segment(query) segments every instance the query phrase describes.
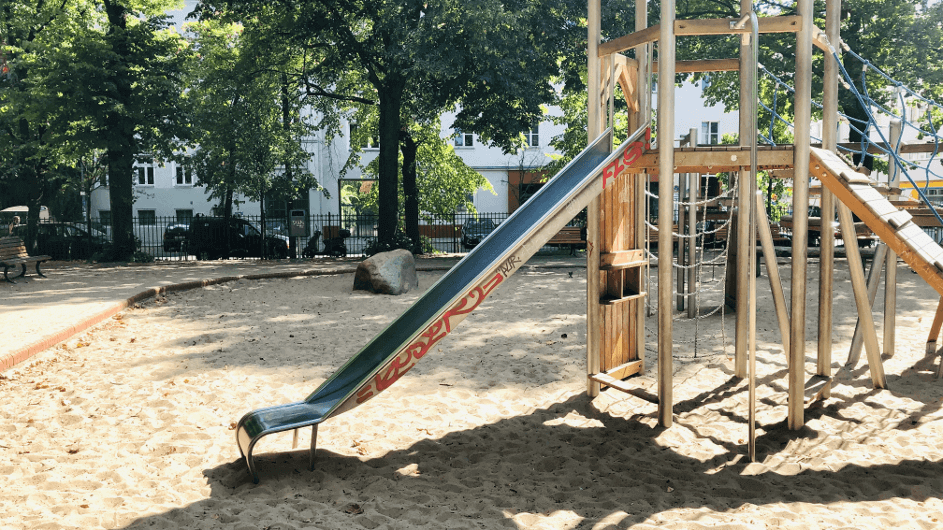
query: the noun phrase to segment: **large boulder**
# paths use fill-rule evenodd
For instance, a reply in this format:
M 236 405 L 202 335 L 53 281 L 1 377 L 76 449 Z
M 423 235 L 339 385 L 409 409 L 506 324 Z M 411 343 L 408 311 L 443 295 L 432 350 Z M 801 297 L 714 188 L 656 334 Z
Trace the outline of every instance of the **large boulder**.
M 396 295 L 406 293 L 411 289 L 418 286 L 415 261 L 411 252 L 403 249 L 399 249 L 377 254 L 360 263 L 356 271 L 354 283 L 354 290 L 364 290 L 382 294 Z

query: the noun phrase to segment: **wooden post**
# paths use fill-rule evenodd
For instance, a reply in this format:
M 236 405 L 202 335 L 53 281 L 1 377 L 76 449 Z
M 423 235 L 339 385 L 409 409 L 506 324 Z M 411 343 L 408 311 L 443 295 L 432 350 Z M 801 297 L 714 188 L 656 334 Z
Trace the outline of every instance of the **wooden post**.
M 597 195 L 587 207 L 587 336 L 587 374 L 599 373 L 600 360 L 599 355 L 601 339 L 600 281 L 599 262 L 599 219 L 600 199 Z M 588 142 L 590 143 L 604 131 L 600 113 L 601 109 L 600 94 L 601 73 L 598 52 L 601 30 L 601 0 L 588 0 Z M 601 384 L 587 377 L 587 392 L 590 397 L 598 396 Z
M 874 303 L 880 282 L 881 274 L 889 249 L 884 243 L 878 245 L 867 276 L 867 291 L 869 308 L 873 308 Z M 862 322 L 858 319 L 853 335 L 848 357 L 846 364 L 851 367 L 857 364 L 859 360 L 864 338 Z M 845 244 L 847 247 L 848 243 L 846 240 Z
M 791 332 L 790 343 L 791 351 L 788 380 L 788 428 L 794 430 L 800 429 L 804 423 L 805 347 L 807 260 L 808 253 L 807 242 L 809 194 L 809 162 L 811 150 L 810 128 L 811 124 L 811 104 L 813 0 L 798 0 L 798 14 L 801 18 L 801 30 L 797 33 L 796 60 L 794 161 L 794 185 L 793 208 L 794 227 L 793 250 L 791 289 Z
M 751 461 L 756 462 L 756 278 L 757 261 L 753 257 L 755 250 L 757 201 L 760 197 L 757 192 L 757 130 L 758 84 L 757 74 L 758 60 L 758 18 L 751 8 L 749 16 L 752 33 L 741 35 L 741 47 L 745 43 L 749 45 L 750 57 L 749 84 L 748 82 L 750 124 L 748 140 L 750 147 L 749 207 L 743 218 L 747 225 L 751 252 L 748 271 L 748 290 L 746 294 L 749 318 L 748 323 L 747 341 L 749 361 L 749 370 L 748 453 Z M 745 15 L 735 26 L 739 27 L 747 22 L 747 16 Z M 763 230 L 769 231 L 768 222 Z
M 651 44 L 644 44 L 635 48 L 635 57 L 638 63 L 637 91 L 639 102 L 639 111 L 637 115 L 639 122 L 651 123 L 651 85 L 650 58 Z M 647 248 L 647 242 L 648 198 L 646 194 L 648 184 L 647 175 L 639 175 L 638 179 L 636 209 L 636 239 L 639 248 Z M 649 295 L 645 297 L 645 310 L 641 302 L 637 305 L 636 318 L 636 349 L 638 357 L 642 362 L 642 372 L 644 372 L 645 338 L 645 321 L 653 293 L 647 284 Z M 647 0 L 635 0 L 635 30 L 640 31 L 646 29 L 648 25 L 647 13 L 648 11 Z M 649 278 L 647 263 L 642 271 L 646 285 Z
M 679 312 L 684 310 L 686 298 L 685 293 L 687 292 L 685 287 L 686 277 L 687 254 L 686 250 L 688 241 L 685 237 L 687 224 L 686 221 L 686 210 L 684 204 L 686 202 L 687 182 L 688 184 L 687 174 L 678 174 L 678 192 L 677 215 L 678 219 L 677 226 L 677 230 L 680 236 L 678 239 L 678 247 L 677 262 L 680 265 L 677 270 L 677 294 L 676 307 Z M 680 143 L 682 147 L 685 143 L 683 137 Z
M 893 355 L 895 351 L 896 327 L 896 295 L 897 255 L 893 251 L 889 250 L 886 263 L 884 318 L 883 353 L 887 355 Z M 893 119 L 890 124 L 890 145 L 892 152 L 896 152 L 900 144 L 902 132 L 902 121 Z M 891 189 L 898 188 L 900 184 L 900 168 L 893 156 L 889 156 L 889 185 Z
M 835 203 L 834 196 L 824 185 L 822 187 L 820 246 L 820 272 L 818 306 L 818 340 L 816 374 L 827 378 L 831 377 L 833 310 L 834 258 L 834 231 L 831 227 L 835 214 Z M 834 57 L 826 53 L 824 64 L 823 87 L 823 148 L 837 153 L 838 135 L 838 84 L 839 68 Z M 841 6 L 841 0 L 826 0 L 826 36 L 839 52 Z M 830 382 L 822 392 L 823 399 L 830 397 Z
M 673 350 L 672 298 L 671 294 L 673 245 L 672 230 L 674 155 L 673 137 L 674 133 L 675 61 L 676 54 L 674 28 L 675 0 L 662 0 L 660 10 L 660 32 L 658 62 L 659 72 L 658 121 L 657 138 L 659 153 L 659 207 L 658 230 L 658 364 L 659 425 L 670 428 L 673 420 L 672 356 Z
M 690 268 L 687 271 L 687 318 L 697 318 L 696 312 L 697 308 L 695 303 L 698 280 L 698 273 L 699 269 L 696 265 L 697 239 L 695 235 L 697 231 L 697 208 L 695 204 L 698 200 L 699 195 L 700 173 L 688 173 L 688 194 L 690 206 L 688 208 L 688 233 L 691 237 L 688 242 L 688 252 L 687 263 Z M 697 129 L 692 127 L 689 131 L 688 142 L 690 147 L 697 147 Z
M 747 214 L 753 201 L 750 191 L 750 174 L 748 170 L 740 170 L 738 181 L 738 198 L 737 205 L 738 221 L 736 225 L 737 252 L 736 261 L 735 341 L 734 375 L 741 378 L 747 376 L 748 346 L 748 327 L 749 263 L 753 260 L 755 253 L 755 236 L 751 234 Z M 751 97 L 747 85 L 752 74 L 751 67 L 752 57 L 749 46 L 741 39 L 739 75 L 740 86 L 739 111 L 739 145 L 744 147 L 749 145 L 747 140 L 751 129 L 755 127 L 748 112 Z M 752 0 L 740 0 L 740 15 L 743 16 L 752 11 Z
M 867 288 L 863 268 L 857 246 L 855 230 L 850 209 L 845 204 L 839 204 L 838 208 L 842 237 L 845 242 L 846 254 L 858 313 L 858 317 L 863 329 L 865 347 L 874 387 L 879 388 L 886 388 L 886 382 L 870 305 L 867 298 Z M 849 245 L 848 241 L 855 242 Z

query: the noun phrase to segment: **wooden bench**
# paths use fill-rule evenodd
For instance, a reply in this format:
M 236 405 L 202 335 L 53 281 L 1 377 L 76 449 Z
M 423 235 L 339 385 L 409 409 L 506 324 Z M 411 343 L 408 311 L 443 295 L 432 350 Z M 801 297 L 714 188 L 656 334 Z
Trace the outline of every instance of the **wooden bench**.
M 46 277 L 40 270 L 40 264 L 45 261 L 50 260 L 51 256 L 29 256 L 24 243 L 19 237 L 13 236 L 0 237 L 0 263 L 4 268 L 4 280 L 10 283 L 15 283 L 8 275 L 9 270 L 17 265 L 21 265 L 21 273 L 16 277 L 20 277 L 26 275 L 26 263 L 35 263 L 35 270 L 37 275 L 41 277 Z
M 558 246 L 569 245 L 571 254 L 574 254 L 577 248 L 586 248 L 585 229 L 581 227 L 577 227 L 565 226 L 547 242 L 547 245 L 553 245 Z

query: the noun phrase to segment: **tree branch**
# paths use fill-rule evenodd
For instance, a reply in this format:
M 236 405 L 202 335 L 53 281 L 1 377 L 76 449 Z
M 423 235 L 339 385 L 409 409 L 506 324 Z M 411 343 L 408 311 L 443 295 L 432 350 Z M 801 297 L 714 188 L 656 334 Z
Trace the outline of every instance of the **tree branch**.
M 347 101 L 371 105 L 377 105 L 377 102 L 369 99 L 358 96 L 346 95 L 338 94 L 326 91 L 320 86 L 312 84 L 306 79 L 304 79 L 305 90 L 307 96 L 325 97 L 342 101 Z

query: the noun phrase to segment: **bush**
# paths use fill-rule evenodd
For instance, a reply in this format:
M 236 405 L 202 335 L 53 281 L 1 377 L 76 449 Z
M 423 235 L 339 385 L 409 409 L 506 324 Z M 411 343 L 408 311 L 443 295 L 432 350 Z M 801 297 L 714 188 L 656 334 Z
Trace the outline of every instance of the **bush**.
M 119 256 L 115 249 L 114 245 L 110 242 L 105 245 L 103 250 L 92 255 L 88 260 L 92 262 L 117 262 L 126 261 L 136 263 L 150 263 L 154 261 L 154 257 L 140 250 L 141 246 L 141 241 L 136 235 L 134 238 L 135 250 L 131 256 L 121 255 Z
M 392 243 L 386 243 L 382 244 L 376 239 L 368 239 L 364 251 L 367 256 L 372 256 L 382 252 L 386 252 L 397 249 L 407 249 L 414 253 L 413 242 L 402 230 L 397 230 L 394 234 L 394 238 Z

